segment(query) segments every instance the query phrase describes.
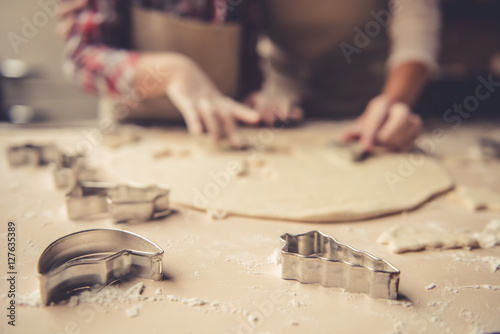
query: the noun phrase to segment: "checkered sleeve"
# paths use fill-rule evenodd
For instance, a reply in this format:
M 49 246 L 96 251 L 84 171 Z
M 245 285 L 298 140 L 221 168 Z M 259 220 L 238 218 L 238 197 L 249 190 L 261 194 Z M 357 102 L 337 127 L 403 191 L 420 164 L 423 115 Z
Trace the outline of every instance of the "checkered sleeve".
M 118 97 L 132 93 L 135 67 L 139 57 L 138 53 L 120 46 L 124 43 L 120 41 L 127 32 L 120 32 L 120 28 L 128 23 L 123 21 L 125 16 L 116 9 L 125 8 L 118 3 L 125 0 L 89 0 L 85 8 L 75 13 L 75 21 L 66 40 L 64 50 L 64 62 L 63 66 L 64 72 L 86 91 L 97 94 Z

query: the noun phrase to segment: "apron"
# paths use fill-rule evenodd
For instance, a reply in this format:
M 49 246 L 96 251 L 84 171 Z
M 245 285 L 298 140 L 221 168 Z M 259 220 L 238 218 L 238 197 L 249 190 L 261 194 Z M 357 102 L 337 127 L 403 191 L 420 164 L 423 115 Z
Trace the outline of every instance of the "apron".
M 132 4 L 132 38 L 134 49 L 139 51 L 160 52 L 176 52 L 186 55 L 198 64 L 212 80 L 222 93 L 231 97 L 236 97 L 238 91 L 240 63 L 240 47 L 242 27 L 237 23 L 212 24 L 184 18 L 179 18 L 171 14 L 143 8 Z M 99 105 L 99 118 L 124 121 L 151 120 L 182 120 L 182 116 L 168 98 L 167 96 L 142 100 L 135 108 L 125 107 L 123 103 L 118 105 L 115 101 L 109 98 L 101 98 Z
M 325 116 L 341 118 L 357 116 L 362 112 L 370 99 L 379 94 L 384 83 L 385 63 L 387 56 L 387 37 L 384 27 L 380 26 L 380 34 L 370 38 L 370 43 L 357 54 L 351 54 L 352 63 L 348 63 L 340 47 L 342 41 L 356 47 L 354 40 L 356 33 L 353 28 L 358 27 L 364 32 L 366 24 L 371 21 L 377 22 L 371 14 L 387 7 L 387 0 L 264 0 L 264 22 L 271 47 L 258 49 L 260 54 L 266 64 L 266 70 L 275 71 L 274 76 L 284 77 L 288 81 L 296 82 L 294 86 L 300 87 L 301 99 L 306 115 Z

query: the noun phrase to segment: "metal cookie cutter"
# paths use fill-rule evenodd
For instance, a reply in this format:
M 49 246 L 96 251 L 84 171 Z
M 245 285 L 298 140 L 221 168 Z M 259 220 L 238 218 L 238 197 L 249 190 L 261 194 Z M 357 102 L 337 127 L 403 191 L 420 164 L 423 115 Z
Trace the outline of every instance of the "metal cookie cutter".
M 11 166 L 16 167 L 26 165 L 30 165 L 34 166 L 45 165 L 51 162 L 59 160 L 60 152 L 56 145 L 48 144 L 43 145 L 27 144 L 23 145 L 18 145 L 10 146 L 7 150 L 7 158 Z
M 69 218 L 74 219 L 85 219 L 98 214 L 109 213 L 116 222 L 139 221 L 147 221 L 164 217 L 168 215 L 172 212 L 169 207 L 169 188 L 163 185 L 153 186 L 143 186 L 127 184 L 116 185 L 102 182 L 79 182 L 66 196 L 66 205 Z
M 97 179 L 96 175 L 97 171 L 88 167 L 86 163 L 85 156 L 80 154 L 75 155 L 61 154 L 58 160 L 53 162 L 51 165 L 55 186 L 60 189 L 73 187 L 76 183 L 84 181 L 96 181 Z
M 331 146 L 339 148 L 345 148 L 347 152 L 348 158 L 350 161 L 355 162 L 362 162 L 369 158 L 372 154 L 369 152 L 364 150 L 359 143 L 354 142 L 350 142 L 346 143 L 337 141 L 334 141 L 330 143 Z
M 318 283 L 326 287 L 339 287 L 351 292 L 366 294 L 373 298 L 397 299 L 400 271 L 386 261 L 354 248 L 348 245 L 339 242 L 334 238 L 317 231 L 312 231 L 303 234 L 293 235 L 286 233 L 281 236 L 281 240 L 285 243 L 282 249 L 282 279 L 296 280 L 302 283 Z
M 70 293 L 83 288 L 88 288 L 98 284 L 107 285 L 116 281 L 128 279 L 133 277 L 146 278 L 154 280 L 161 280 L 163 276 L 162 271 L 162 260 L 164 252 L 161 248 L 149 240 L 131 232 L 113 229 L 91 229 L 70 234 L 56 240 L 45 249 L 39 259 L 37 267 L 37 274 L 40 284 L 40 291 L 42 302 L 46 305 L 66 298 Z

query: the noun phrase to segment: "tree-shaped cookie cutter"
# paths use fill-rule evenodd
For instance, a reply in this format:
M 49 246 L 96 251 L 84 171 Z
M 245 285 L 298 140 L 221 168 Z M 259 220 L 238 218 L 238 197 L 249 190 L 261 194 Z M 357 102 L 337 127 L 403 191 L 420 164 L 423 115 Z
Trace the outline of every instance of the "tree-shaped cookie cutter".
M 148 186 L 133 184 L 113 184 L 101 182 L 79 182 L 75 186 L 66 196 L 66 206 L 68 215 L 70 219 L 88 219 L 98 215 L 106 213 L 110 215 L 116 223 L 131 221 L 148 221 L 165 217 L 173 211 L 169 207 L 169 197 L 170 189 L 163 185 L 148 185 Z
M 342 243 L 333 238 L 318 231 L 312 231 L 302 234 L 294 235 L 286 233 L 281 236 L 281 241 L 285 243 L 282 252 L 282 279 L 296 280 L 302 283 L 318 283 L 326 287 L 335 287 L 344 288 L 347 292 L 363 293 L 373 298 L 397 299 L 400 271 L 386 261 Z
M 135 277 L 156 280 L 161 280 L 163 276 L 162 269 L 162 260 L 164 252 L 161 248 L 149 240 L 131 232 L 114 229 L 91 229 L 70 234 L 56 240 L 45 249 L 39 259 L 37 267 L 37 274 L 40 284 L 40 292 L 43 304 L 48 305 L 53 302 L 65 299 L 74 291 L 99 285 L 105 286 L 116 281 L 129 279 Z

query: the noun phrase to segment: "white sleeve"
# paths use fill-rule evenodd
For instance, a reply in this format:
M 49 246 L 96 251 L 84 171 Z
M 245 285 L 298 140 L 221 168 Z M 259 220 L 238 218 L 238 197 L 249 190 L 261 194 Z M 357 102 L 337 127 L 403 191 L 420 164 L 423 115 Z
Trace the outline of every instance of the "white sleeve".
M 393 18 L 389 26 L 388 30 L 391 41 L 391 49 L 388 61 L 388 67 L 393 68 L 410 61 L 417 61 L 423 63 L 433 72 L 438 69 L 437 59 L 439 50 L 441 20 L 439 0 L 391 0 L 390 7 L 393 11 Z

